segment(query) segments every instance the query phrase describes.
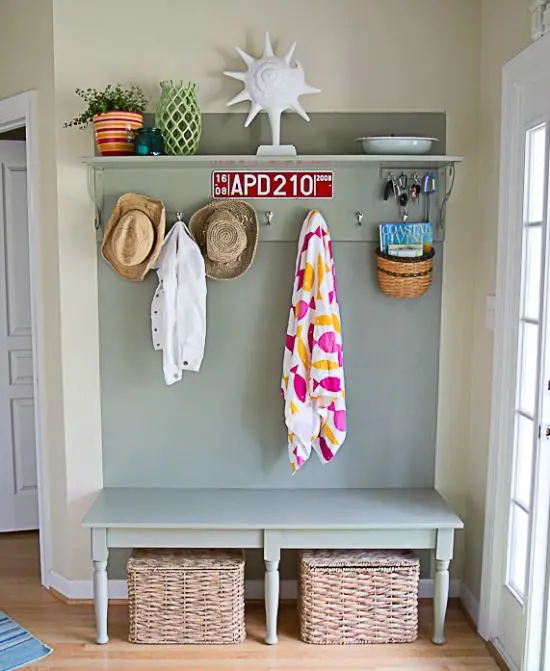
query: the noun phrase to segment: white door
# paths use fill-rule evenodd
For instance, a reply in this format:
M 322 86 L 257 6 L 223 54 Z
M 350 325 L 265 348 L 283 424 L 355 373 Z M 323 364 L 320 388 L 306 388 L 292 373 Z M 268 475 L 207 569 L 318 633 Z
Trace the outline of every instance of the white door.
M 26 158 L 25 142 L 0 141 L 0 531 L 16 531 L 38 528 L 37 470 L 36 465 L 33 377 L 31 303 L 30 288 Z
M 512 668 L 528 671 L 541 671 L 546 566 L 550 477 L 550 374 L 549 284 L 548 176 L 550 128 L 550 39 L 550 34 L 527 49 L 505 66 L 503 76 L 503 123 L 502 127 L 499 242 L 497 297 L 497 330 L 495 337 L 491 463 L 495 482 L 492 517 L 486 519 L 486 532 L 492 540 L 492 552 L 485 556 L 484 585 L 489 587 L 488 635 Z

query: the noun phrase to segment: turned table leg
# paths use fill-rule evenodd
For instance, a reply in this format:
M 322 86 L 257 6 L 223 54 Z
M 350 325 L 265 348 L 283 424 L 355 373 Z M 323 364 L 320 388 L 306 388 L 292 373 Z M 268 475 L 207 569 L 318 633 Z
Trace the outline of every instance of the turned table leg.
M 449 566 L 450 562 L 446 560 L 436 560 L 436 567 L 434 593 L 434 626 L 433 643 L 440 645 L 445 642 L 444 629 L 446 612 L 447 608 L 449 589 Z
M 94 601 L 95 606 L 96 628 L 96 640 L 98 644 L 104 644 L 108 643 L 108 581 L 107 569 L 108 551 L 106 540 L 106 529 L 92 529 L 92 556 L 94 572 L 93 577 Z
M 266 628 L 266 635 L 265 642 L 270 645 L 278 643 L 277 626 L 279 599 L 279 573 L 278 568 L 279 564 L 279 560 L 266 560 L 265 589 Z
M 265 576 L 265 599 L 266 621 L 266 636 L 265 641 L 269 646 L 278 643 L 277 626 L 279 599 L 279 573 L 280 549 L 279 537 L 276 532 L 266 531 L 264 538 L 264 558 L 266 571 Z
M 440 645 L 445 643 L 445 622 L 449 593 L 449 570 L 450 560 L 452 559 L 454 534 L 453 529 L 439 529 L 437 533 L 436 560 L 434 594 L 434 631 L 432 640 L 434 644 Z

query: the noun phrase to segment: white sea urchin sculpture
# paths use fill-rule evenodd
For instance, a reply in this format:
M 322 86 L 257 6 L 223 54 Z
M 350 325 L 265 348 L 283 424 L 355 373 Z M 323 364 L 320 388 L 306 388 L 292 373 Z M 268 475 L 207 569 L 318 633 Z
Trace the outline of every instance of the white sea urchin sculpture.
M 266 32 L 263 56 L 257 60 L 239 48 L 235 48 L 249 69 L 245 72 L 223 72 L 228 76 L 244 83 L 245 88 L 227 103 L 227 107 L 245 101 L 251 101 L 251 107 L 244 126 L 249 126 L 258 113 L 265 109 L 268 115 L 271 129 L 272 145 L 263 145 L 258 148 L 257 154 L 297 154 L 294 145 L 280 145 L 280 123 L 282 111 L 292 110 L 299 114 L 304 120 L 309 121 L 309 117 L 299 101 L 299 95 L 321 92 L 319 89 L 306 84 L 304 69 L 298 61 L 293 67 L 291 63 L 296 43 L 292 44 L 284 57 L 280 58 L 274 54 L 269 34 Z

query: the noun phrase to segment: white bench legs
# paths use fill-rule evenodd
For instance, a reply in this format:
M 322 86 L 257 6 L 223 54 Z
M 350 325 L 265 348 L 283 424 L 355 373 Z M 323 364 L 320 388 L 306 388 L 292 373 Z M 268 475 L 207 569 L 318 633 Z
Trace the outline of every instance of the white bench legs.
M 266 636 L 265 640 L 266 644 L 272 645 L 278 643 L 277 626 L 279 599 L 279 570 L 278 572 L 279 561 L 275 560 L 265 560 L 266 569 L 265 580 L 265 600 L 266 622 Z
M 279 600 L 279 573 L 280 549 L 277 532 L 272 532 L 266 531 L 264 537 L 264 558 L 266 571 L 265 576 L 265 600 L 266 622 L 266 634 L 265 643 L 272 646 L 278 642 L 277 627 Z
M 92 530 L 92 556 L 94 572 L 93 577 L 94 600 L 95 608 L 97 640 L 98 644 L 108 644 L 108 578 L 107 571 L 108 551 L 106 533 L 106 529 L 96 528 Z
M 449 591 L 449 567 L 453 551 L 453 539 L 454 533 L 452 529 L 437 530 L 437 542 L 435 554 L 436 562 L 434 594 L 434 631 L 432 640 L 434 644 L 440 645 L 445 643 L 445 639 L 444 630 Z

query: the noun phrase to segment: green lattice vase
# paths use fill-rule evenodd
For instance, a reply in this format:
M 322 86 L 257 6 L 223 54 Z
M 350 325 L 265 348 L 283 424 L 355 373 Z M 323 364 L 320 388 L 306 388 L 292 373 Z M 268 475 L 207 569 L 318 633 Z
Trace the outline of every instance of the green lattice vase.
M 190 155 L 196 153 L 202 132 L 202 119 L 196 95 L 196 85 L 191 83 L 186 86 L 181 82 L 175 85 L 173 81 L 160 81 L 161 91 L 161 96 L 157 107 L 155 125 L 160 128 L 164 139 L 166 153 L 170 155 Z

